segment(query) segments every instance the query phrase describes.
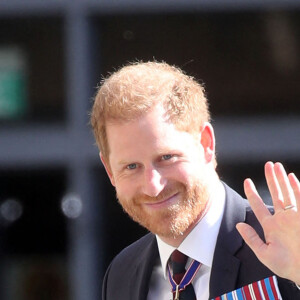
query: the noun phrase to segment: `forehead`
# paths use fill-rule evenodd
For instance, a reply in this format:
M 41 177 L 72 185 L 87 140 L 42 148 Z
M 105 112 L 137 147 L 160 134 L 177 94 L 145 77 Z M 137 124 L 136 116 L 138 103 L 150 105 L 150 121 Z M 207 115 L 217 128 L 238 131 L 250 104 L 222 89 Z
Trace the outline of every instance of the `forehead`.
M 143 154 L 154 154 L 169 150 L 176 149 L 183 151 L 192 146 L 195 140 L 194 136 L 187 132 L 176 129 L 175 125 L 169 122 L 164 109 L 160 107 L 156 107 L 156 108 L 145 114 L 137 119 L 126 122 L 107 122 L 107 136 L 110 152 L 110 158 L 116 158 L 134 156 L 140 156 Z

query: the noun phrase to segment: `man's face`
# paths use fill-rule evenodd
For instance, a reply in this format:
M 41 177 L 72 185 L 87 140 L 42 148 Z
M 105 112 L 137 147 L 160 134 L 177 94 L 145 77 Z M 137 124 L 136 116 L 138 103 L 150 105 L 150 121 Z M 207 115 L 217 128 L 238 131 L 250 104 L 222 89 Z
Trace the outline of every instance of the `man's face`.
M 207 150 L 204 148 L 200 130 L 198 135 L 177 130 L 173 124 L 168 122 L 163 107 L 158 105 L 145 115 L 133 121 L 107 124 L 107 135 L 110 152 L 108 162 L 103 161 L 111 181 L 115 187 L 119 201 L 126 212 L 137 222 L 152 232 L 166 238 L 174 238 L 184 235 L 200 218 L 208 200 L 207 183 L 206 176 L 209 163 L 205 154 Z

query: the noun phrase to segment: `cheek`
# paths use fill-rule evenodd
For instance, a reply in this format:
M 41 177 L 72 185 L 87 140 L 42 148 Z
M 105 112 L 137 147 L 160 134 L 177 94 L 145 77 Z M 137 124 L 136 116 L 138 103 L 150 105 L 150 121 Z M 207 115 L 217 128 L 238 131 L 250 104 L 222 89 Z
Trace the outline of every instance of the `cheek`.
M 136 192 L 136 188 L 134 183 L 130 182 L 117 182 L 115 187 L 118 197 L 122 198 L 123 199 L 128 199 L 132 198 L 135 194 Z
M 188 185 L 192 185 L 199 180 L 201 180 L 202 177 L 203 179 L 203 175 L 205 172 L 205 166 L 202 164 L 197 162 L 194 163 L 190 163 L 180 168 L 179 168 L 177 172 L 175 172 L 176 180 Z
M 172 176 L 174 180 L 181 182 L 185 184 L 188 184 L 192 177 L 193 177 L 196 170 L 195 169 L 191 164 L 187 164 L 189 165 L 183 165 L 179 167 L 173 172 L 173 176 Z

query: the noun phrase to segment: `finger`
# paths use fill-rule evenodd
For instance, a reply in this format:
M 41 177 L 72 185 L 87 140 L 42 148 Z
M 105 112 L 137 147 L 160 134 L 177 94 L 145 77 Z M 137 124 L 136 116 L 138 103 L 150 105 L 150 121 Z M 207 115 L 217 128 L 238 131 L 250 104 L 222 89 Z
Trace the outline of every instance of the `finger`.
M 298 211 L 300 211 L 300 183 L 298 179 L 297 178 L 294 173 L 290 173 L 288 176 L 288 178 L 294 193 L 296 205 Z
M 244 223 L 237 223 L 236 227 L 242 237 L 247 244 L 259 259 L 262 260 L 264 253 L 267 249 L 267 245 L 264 242 L 258 235 L 254 229 L 249 225 Z
M 294 193 L 287 175 L 285 170 L 282 164 L 280 163 L 275 163 L 274 168 L 275 174 L 279 184 L 281 192 L 283 196 L 284 203 L 284 207 L 290 206 L 291 205 L 295 205 L 295 200 Z
M 284 206 L 283 201 L 283 196 L 281 192 L 280 186 L 277 179 L 274 169 L 274 165 L 273 162 L 267 162 L 265 165 L 265 175 L 267 183 L 271 196 L 273 203 L 273 204 L 275 211 L 277 211 L 282 210 Z
M 269 211 L 266 207 L 263 201 L 259 195 L 254 184 L 251 179 L 246 179 L 244 182 L 244 189 L 247 199 L 248 199 L 252 209 L 261 225 L 265 217 L 270 216 L 270 212 Z

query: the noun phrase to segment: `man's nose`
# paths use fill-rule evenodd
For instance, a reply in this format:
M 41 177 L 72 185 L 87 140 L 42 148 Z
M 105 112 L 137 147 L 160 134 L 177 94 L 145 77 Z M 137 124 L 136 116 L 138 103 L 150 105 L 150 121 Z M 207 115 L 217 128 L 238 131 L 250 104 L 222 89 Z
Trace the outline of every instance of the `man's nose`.
M 144 170 L 144 174 L 143 193 L 148 196 L 153 197 L 154 197 L 158 196 L 160 192 L 164 189 L 166 181 L 163 177 L 161 173 L 156 169 L 151 167 Z

